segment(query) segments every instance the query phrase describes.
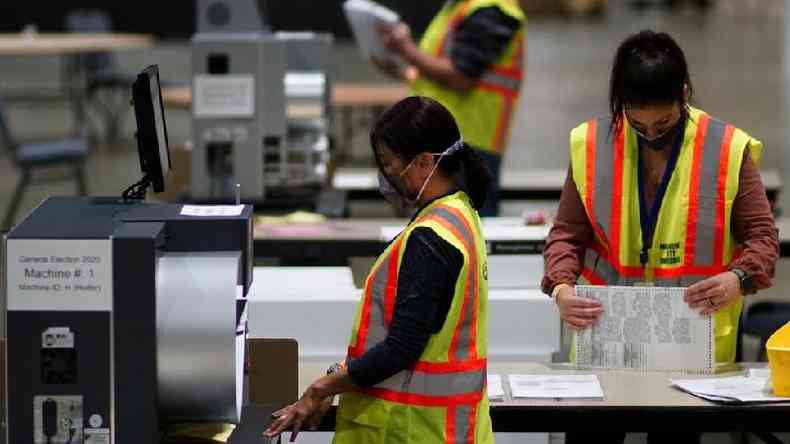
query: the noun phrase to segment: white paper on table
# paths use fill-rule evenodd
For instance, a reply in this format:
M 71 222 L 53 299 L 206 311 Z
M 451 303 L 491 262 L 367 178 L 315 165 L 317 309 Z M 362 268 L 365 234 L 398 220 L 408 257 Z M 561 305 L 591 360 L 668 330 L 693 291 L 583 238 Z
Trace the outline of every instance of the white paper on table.
M 576 364 L 581 367 L 710 373 L 715 369 L 715 346 L 713 321 L 711 316 L 703 316 L 689 308 L 683 299 L 684 288 L 675 287 L 577 286 L 576 291 L 578 296 L 601 301 L 604 313 L 594 326 L 576 334 Z
M 765 390 L 767 378 L 756 376 L 734 376 L 730 377 L 697 379 L 679 379 L 671 380 L 672 385 L 680 389 L 696 396 L 714 401 L 727 402 L 759 403 L 764 402 L 790 402 L 790 398 L 774 396 L 771 392 Z
M 494 400 L 499 401 L 504 400 L 505 395 L 502 380 L 502 376 L 494 374 L 487 374 L 487 393 L 489 400 Z
M 391 26 L 399 23 L 400 19 L 397 13 L 388 8 L 369 0 L 347 0 L 342 6 L 358 46 L 363 57 L 368 60 L 374 57 L 400 62 L 400 58 L 385 48 L 379 36 L 377 28 L 380 22 Z
M 596 375 L 512 375 L 508 377 L 513 398 L 604 398 L 603 390 Z
M 244 205 L 183 205 L 180 215 L 184 216 L 207 217 L 239 216 L 242 212 L 244 208 Z

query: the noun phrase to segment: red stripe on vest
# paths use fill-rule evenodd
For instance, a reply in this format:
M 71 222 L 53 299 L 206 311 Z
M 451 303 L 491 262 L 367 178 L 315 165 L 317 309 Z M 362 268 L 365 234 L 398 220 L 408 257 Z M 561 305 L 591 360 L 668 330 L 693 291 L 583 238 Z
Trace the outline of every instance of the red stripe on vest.
M 370 312 L 372 300 L 372 286 L 369 281 L 379 272 L 379 268 L 385 263 L 383 261 L 369 276 L 366 282 L 362 311 L 360 317 L 360 321 L 356 339 L 356 345 L 349 348 L 348 355 L 355 358 L 361 356 L 364 352 L 369 329 Z
M 609 247 L 616 263 L 620 265 L 620 247 L 621 225 L 622 200 L 623 180 L 624 180 L 623 171 L 624 148 L 626 135 L 624 125 L 620 125 L 620 128 L 616 137 L 614 148 L 614 177 L 620 179 L 613 182 L 613 199 L 611 211 L 611 230 L 612 238 L 609 243 Z M 640 276 L 644 270 L 639 270 Z
M 503 105 L 500 110 L 497 118 L 496 127 L 494 135 L 494 139 L 492 142 L 492 147 L 495 153 L 501 153 L 504 147 L 505 139 L 509 129 L 515 101 L 515 96 L 503 95 L 502 99 L 503 101 Z
M 367 388 L 362 391 L 372 397 L 393 402 L 410 405 L 430 407 L 454 406 L 459 404 L 474 405 L 482 400 L 483 393 L 478 391 L 461 395 L 439 396 L 413 394 L 411 393 L 396 392 L 391 390 L 379 388 Z
M 448 355 L 451 362 L 457 361 L 456 353 L 460 337 L 461 327 L 464 321 L 467 305 L 469 302 L 465 295 L 460 312 L 459 318 L 449 349 Z M 436 221 L 446 229 L 450 231 L 462 242 L 469 253 L 470 257 L 469 262 L 469 270 L 476 270 L 476 251 L 471 249 L 470 247 L 455 227 L 444 219 L 437 217 Z M 475 347 L 476 338 L 470 334 L 470 349 Z M 464 294 L 468 294 L 469 282 L 467 278 Z M 470 353 L 470 358 L 477 355 Z M 476 292 L 477 288 L 472 288 Z M 443 208 L 449 209 L 447 206 Z
M 720 167 L 718 177 L 717 209 L 715 230 L 714 257 L 714 263 L 722 263 L 724 240 L 725 236 L 724 234 L 726 185 L 728 173 L 730 150 L 735 127 L 728 124 L 725 128 L 724 136 L 722 141 L 720 159 Z
M 384 310 L 385 320 L 385 324 L 388 328 L 392 319 L 397 292 L 398 270 L 398 265 L 399 252 L 402 245 L 402 236 L 395 243 L 388 259 L 387 281 L 385 289 Z
M 436 374 L 455 373 L 465 371 L 478 371 L 486 368 L 487 363 L 487 359 L 473 359 L 465 361 L 447 362 L 438 363 L 423 361 L 418 361 L 413 370 L 431 374 Z
M 709 123 L 709 116 L 705 114 L 700 116 L 697 131 L 695 137 L 693 158 L 691 178 L 689 192 L 688 221 L 686 231 L 685 252 L 683 264 L 687 266 L 696 265 L 695 257 L 696 247 L 696 233 L 698 218 L 698 201 L 700 174 L 704 144 Z
M 479 291 L 479 285 L 477 269 L 477 246 L 473 239 L 471 245 L 466 245 L 467 250 L 472 258 L 470 261 L 470 271 L 473 284 L 472 300 L 464 303 L 471 303 L 473 308 L 472 313 L 472 318 L 470 324 L 470 337 L 468 355 L 468 359 L 477 359 L 477 318 Z M 453 207 L 447 206 L 446 209 L 462 221 L 467 232 L 472 237 L 474 232 L 468 221 L 461 211 Z M 461 326 L 459 321 L 455 335 L 460 335 Z M 458 236 L 461 234 L 456 232 L 456 236 L 463 240 L 465 238 Z
M 446 418 L 445 422 L 446 426 L 445 433 L 445 442 L 448 444 L 455 444 L 455 436 L 456 422 L 455 422 L 457 406 L 455 405 L 450 405 L 446 410 Z
M 467 443 L 474 443 L 475 441 L 476 421 L 476 417 L 478 408 L 478 404 L 474 404 L 470 409 L 468 422 L 469 426 L 467 430 Z
M 596 222 L 594 192 L 595 176 L 596 144 L 597 120 L 591 120 L 587 123 L 586 142 L 586 158 L 585 179 L 586 189 L 585 202 L 589 219 L 594 230 L 601 242 L 606 242 L 606 237 Z

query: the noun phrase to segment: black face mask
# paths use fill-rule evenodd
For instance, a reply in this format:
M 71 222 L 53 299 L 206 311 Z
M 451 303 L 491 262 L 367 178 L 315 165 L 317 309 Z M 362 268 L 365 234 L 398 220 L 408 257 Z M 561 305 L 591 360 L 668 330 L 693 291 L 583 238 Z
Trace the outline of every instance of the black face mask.
M 674 141 L 679 132 L 685 128 L 685 115 L 681 115 L 681 116 L 673 127 L 668 129 L 660 135 L 652 139 L 648 139 L 644 134 L 634 128 L 640 144 L 656 151 L 659 151 Z

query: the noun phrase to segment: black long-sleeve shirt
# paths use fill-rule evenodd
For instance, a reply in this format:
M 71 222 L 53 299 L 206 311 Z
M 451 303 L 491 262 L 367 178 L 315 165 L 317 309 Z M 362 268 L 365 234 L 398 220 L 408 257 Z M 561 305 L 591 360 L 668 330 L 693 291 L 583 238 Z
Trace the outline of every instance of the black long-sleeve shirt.
M 456 281 L 463 265 L 463 255 L 460 251 L 429 228 L 419 227 L 414 229 L 406 243 L 398 277 L 396 299 L 391 323 L 385 340 L 371 348 L 359 358 L 347 362 L 349 375 L 355 384 L 362 387 L 370 387 L 405 369 L 413 367 L 425 348 L 431 336 L 440 331 L 445 321 L 453 299 Z
M 505 50 L 521 26 L 519 21 L 507 15 L 498 6 L 487 6 L 477 10 L 463 20 L 458 26 L 453 36 L 452 45 L 449 57 L 454 67 L 465 75 L 478 80 Z

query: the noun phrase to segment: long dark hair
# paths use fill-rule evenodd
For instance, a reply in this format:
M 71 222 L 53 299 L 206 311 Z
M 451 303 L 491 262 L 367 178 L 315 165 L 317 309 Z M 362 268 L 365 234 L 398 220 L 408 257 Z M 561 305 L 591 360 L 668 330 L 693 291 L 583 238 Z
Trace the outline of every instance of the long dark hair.
M 377 151 L 382 143 L 407 163 L 423 152 L 441 153 L 461 138 L 460 131 L 451 113 L 440 103 L 430 98 L 414 96 L 406 98 L 391 106 L 379 116 L 370 134 L 370 142 L 377 162 L 379 162 Z M 437 170 L 446 177 L 455 179 L 456 185 L 467 193 L 476 209 L 482 208 L 492 181 L 490 172 L 471 147 L 465 144 L 461 150 L 443 157 Z
M 611 131 L 618 131 L 622 125 L 623 111 L 626 106 L 660 105 L 676 103 L 683 105 L 685 101 L 684 88 L 687 84 L 690 99 L 693 93 L 692 85 L 684 53 L 674 39 L 666 33 L 659 33 L 649 30 L 644 30 L 627 38 L 618 48 L 613 65 L 610 80 L 610 110 L 612 114 Z

